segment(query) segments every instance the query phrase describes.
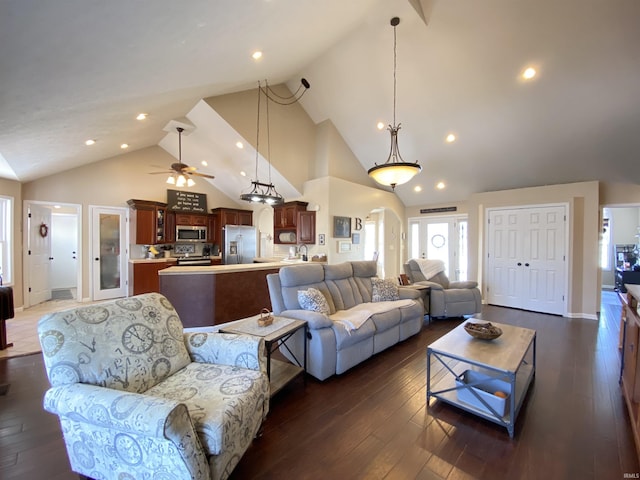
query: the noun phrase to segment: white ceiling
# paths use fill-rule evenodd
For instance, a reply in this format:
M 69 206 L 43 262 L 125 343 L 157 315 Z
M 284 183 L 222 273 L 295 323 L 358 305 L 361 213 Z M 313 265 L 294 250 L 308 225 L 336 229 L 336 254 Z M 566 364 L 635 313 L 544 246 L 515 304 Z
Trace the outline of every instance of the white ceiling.
M 402 125 L 398 140 L 404 161 L 420 161 L 423 173 L 395 191 L 407 206 L 463 200 L 475 192 L 591 180 L 639 183 L 640 119 L 640 2 L 636 0 L 209 0 L 111 0 L 105 3 L 82 0 L 1 0 L 0 5 L 0 176 L 25 182 L 122 153 L 120 143 L 130 143 L 130 151 L 158 144 L 172 152 L 175 135 L 162 131 L 169 120 L 183 118 L 206 97 L 254 88 L 260 78 L 296 87 L 303 76 L 312 84 L 301 103 L 315 123 L 330 118 L 365 169 L 387 160 L 390 134 L 375 128 L 376 122 L 392 123 L 393 16 L 398 16 L 397 119 Z M 188 164 L 185 145 L 197 152 L 221 149 L 213 158 L 224 159 L 203 169 L 221 179 L 237 175 L 230 149 L 221 146 L 232 140 L 232 129 L 196 127 L 201 132 L 183 141 L 183 157 Z M 526 83 L 518 74 L 529 64 L 538 67 L 539 77 Z M 151 114 L 144 123 L 133 119 L 139 111 Z M 459 137 L 452 145 L 443 141 L 450 131 Z M 259 48 L 265 54 L 257 63 L 250 54 Z M 433 185 L 443 180 L 448 188 L 438 192 Z M 88 137 L 98 140 L 91 148 L 83 144 Z

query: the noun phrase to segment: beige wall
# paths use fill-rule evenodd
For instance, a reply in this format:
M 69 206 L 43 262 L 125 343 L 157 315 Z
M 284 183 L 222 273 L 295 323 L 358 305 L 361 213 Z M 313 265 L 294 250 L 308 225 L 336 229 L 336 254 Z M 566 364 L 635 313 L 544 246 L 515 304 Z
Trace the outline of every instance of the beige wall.
M 298 103 L 284 107 L 269 101 L 269 121 L 271 152 L 271 159 L 268 155 L 266 129 L 265 103 L 263 98 L 261 102 L 261 128 L 259 151 L 265 159 L 270 160 L 274 168 L 284 176 L 298 191 L 302 191 L 303 183 L 313 177 L 312 170 L 316 152 L 316 129 L 314 123 Z M 256 138 L 257 103 L 257 88 L 247 91 L 207 98 L 206 102 L 255 148 Z M 282 96 L 291 95 L 286 85 L 269 86 Z
M 86 300 L 90 296 L 89 287 L 89 206 L 100 206 L 128 208 L 127 200 L 131 198 L 166 202 L 168 186 L 165 182 L 168 175 L 149 175 L 159 169 L 151 165 L 169 165 L 176 160 L 160 147 L 155 146 L 125 154 L 27 183 L 22 186 L 22 198 L 27 201 L 80 204 L 82 208 L 82 260 L 83 296 Z M 225 195 L 203 179 L 196 179 L 197 185 L 191 190 L 207 194 L 207 205 L 209 209 L 219 207 L 241 208 L 246 209 L 251 207 L 245 204 L 239 204 Z M 17 221 L 21 227 L 24 219 L 20 210 Z M 22 290 L 22 275 L 16 284 L 16 289 Z M 23 299 L 21 295 L 18 305 L 23 305 Z M 19 252 L 22 247 L 22 239 L 20 239 Z
M 485 240 L 486 230 L 486 210 L 489 208 L 566 203 L 569 207 L 568 267 L 569 271 L 568 288 L 568 316 L 596 318 L 600 303 L 599 240 L 599 182 L 585 182 L 571 184 L 547 186 L 475 194 L 471 196 L 468 202 L 469 214 L 469 278 L 477 278 L 484 284 L 485 264 L 487 249 Z
M 13 223 L 14 227 L 13 264 L 13 279 L 11 283 L 6 285 L 12 285 L 14 293 L 14 304 L 21 307 L 23 303 L 22 284 L 23 279 L 22 266 L 22 237 L 23 233 L 22 224 L 22 184 L 16 181 L 0 178 L 0 195 L 11 197 L 14 199 L 14 212 Z

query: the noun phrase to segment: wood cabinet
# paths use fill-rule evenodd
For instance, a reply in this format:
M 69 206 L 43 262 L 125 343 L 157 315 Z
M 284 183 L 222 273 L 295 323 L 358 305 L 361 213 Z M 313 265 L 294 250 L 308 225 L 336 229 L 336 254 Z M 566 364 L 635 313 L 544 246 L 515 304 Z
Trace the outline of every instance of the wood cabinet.
M 132 208 L 131 223 L 132 244 L 151 245 L 167 243 L 167 238 L 166 234 L 167 226 L 166 222 L 167 218 L 167 205 L 164 203 L 151 201 L 130 199 L 126 202 Z
M 253 226 L 253 211 L 249 210 L 222 208 L 218 208 L 212 209 L 209 218 L 209 230 L 208 235 L 210 239 L 210 243 L 216 244 L 222 247 L 223 229 L 226 225 L 240 225 Z
M 207 215 L 201 214 L 195 214 L 177 213 L 176 211 L 175 216 L 176 225 L 191 226 L 207 226 L 208 220 Z
M 622 304 L 621 324 L 622 342 L 622 360 L 621 383 L 623 394 L 625 399 L 636 446 L 636 452 L 640 459 L 640 369 L 638 351 L 640 343 L 640 316 L 638 310 L 638 302 L 640 298 L 640 286 L 632 285 L 627 285 L 627 294 L 618 293 Z
M 297 244 L 301 243 L 310 244 L 315 244 L 315 212 L 306 210 L 308 202 L 293 201 L 274 207 L 274 244 Z
M 159 279 L 158 272 L 163 269 L 173 266 L 175 266 L 177 261 L 174 259 L 166 261 L 152 262 L 136 262 L 132 264 L 130 279 L 130 295 L 135 295 L 153 292 L 159 292 Z

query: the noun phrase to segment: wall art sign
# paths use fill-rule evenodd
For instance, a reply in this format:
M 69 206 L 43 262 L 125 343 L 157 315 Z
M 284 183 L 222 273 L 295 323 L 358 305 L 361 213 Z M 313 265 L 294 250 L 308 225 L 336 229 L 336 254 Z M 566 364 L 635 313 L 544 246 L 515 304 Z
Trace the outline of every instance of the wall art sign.
M 206 194 L 201 193 L 171 190 L 167 189 L 167 209 L 171 211 L 182 212 L 207 213 L 207 209 Z

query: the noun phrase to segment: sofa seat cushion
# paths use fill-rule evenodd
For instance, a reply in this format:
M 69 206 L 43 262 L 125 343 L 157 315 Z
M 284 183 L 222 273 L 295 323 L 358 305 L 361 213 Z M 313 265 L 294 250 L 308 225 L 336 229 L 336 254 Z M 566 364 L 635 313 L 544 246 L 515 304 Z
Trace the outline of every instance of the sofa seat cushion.
M 374 336 L 376 332 L 375 324 L 373 323 L 372 319 L 368 319 L 358 329 L 350 330 L 346 327 L 344 323 L 337 321 L 333 322 L 332 328 L 335 335 L 337 352 L 339 351 Z
M 208 454 L 217 455 L 226 451 L 234 451 L 237 443 L 244 441 L 246 436 L 252 434 L 245 426 L 260 424 L 263 418 L 263 406 L 269 395 L 269 380 L 259 371 L 223 365 L 192 363 L 144 393 L 145 395 L 161 397 L 181 402 L 187 406 L 200 440 Z

